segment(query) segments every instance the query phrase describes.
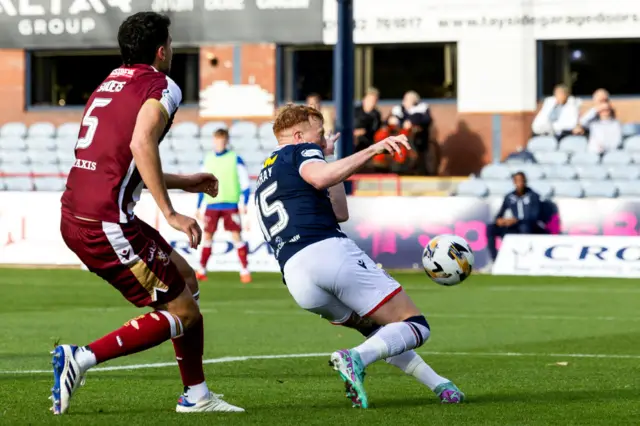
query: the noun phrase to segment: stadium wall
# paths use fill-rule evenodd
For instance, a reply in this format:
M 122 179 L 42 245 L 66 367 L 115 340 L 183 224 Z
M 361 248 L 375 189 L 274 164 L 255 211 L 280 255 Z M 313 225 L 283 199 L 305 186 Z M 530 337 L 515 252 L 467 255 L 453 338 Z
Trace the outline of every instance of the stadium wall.
M 488 262 L 486 224 L 491 222 L 502 200 L 497 198 L 484 199 L 461 197 L 349 197 L 350 220 L 342 226 L 345 232 L 377 262 L 390 269 L 420 269 L 422 247 L 435 235 L 453 233 L 467 239 L 476 256 L 476 268 L 483 268 Z M 64 245 L 59 232 L 60 210 L 60 192 L 4 192 L 0 198 L 0 264 L 81 266 L 78 260 Z M 640 199 L 555 199 L 561 220 L 562 235 L 551 236 L 554 244 L 566 244 L 566 241 L 556 242 L 566 236 L 570 243 L 575 235 L 589 236 L 590 253 L 603 251 L 598 246 L 602 235 L 631 238 L 633 250 L 627 250 L 619 256 L 628 262 L 631 255 L 640 258 L 640 249 L 635 242 L 640 232 Z M 165 221 L 148 193 L 143 193 L 135 212 L 138 216 L 159 230 L 168 241 L 196 267 L 199 260 L 198 253 L 190 249 L 184 235 L 170 227 Z M 249 246 L 251 268 L 256 271 L 280 271 L 263 238 L 251 204 L 243 235 Z M 208 266 L 211 271 L 236 271 L 240 269 L 229 233 L 219 232 L 215 236 L 213 257 Z M 194 194 L 172 193 L 171 198 L 177 211 L 190 212 L 195 208 L 197 198 Z M 566 248 L 556 251 L 566 257 Z

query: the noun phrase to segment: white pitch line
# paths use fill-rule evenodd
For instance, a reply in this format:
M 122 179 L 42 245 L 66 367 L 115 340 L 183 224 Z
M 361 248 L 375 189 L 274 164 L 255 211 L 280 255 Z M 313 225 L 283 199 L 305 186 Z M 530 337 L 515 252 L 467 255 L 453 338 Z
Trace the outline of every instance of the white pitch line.
M 497 352 L 463 352 L 431 351 L 419 351 L 419 354 L 427 356 L 451 356 L 484 357 L 534 357 L 557 358 L 578 358 L 601 359 L 640 359 L 640 355 L 610 354 L 548 353 Z M 332 355 L 329 353 L 305 353 L 301 354 L 262 355 L 248 356 L 224 357 L 203 360 L 203 364 L 212 364 L 258 360 L 303 358 L 326 357 Z M 97 367 L 90 370 L 92 372 L 102 372 L 128 370 L 136 370 L 169 367 L 174 367 L 178 364 L 174 362 L 159 363 L 139 364 L 104 367 Z M 52 370 L 18 370 L 12 371 L 0 370 L 0 375 L 48 374 L 52 374 Z

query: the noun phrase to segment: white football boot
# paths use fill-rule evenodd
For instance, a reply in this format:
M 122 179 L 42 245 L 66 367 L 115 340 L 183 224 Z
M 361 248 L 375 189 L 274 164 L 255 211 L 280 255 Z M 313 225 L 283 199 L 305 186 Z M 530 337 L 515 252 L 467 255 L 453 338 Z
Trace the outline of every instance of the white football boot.
M 186 393 L 178 399 L 178 403 L 176 407 L 176 412 L 181 413 L 212 412 L 242 412 L 246 411 L 242 408 L 232 405 L 221 399 L 223 395 L 219 395 L 211 392 L 196 402 L 188 401 Z

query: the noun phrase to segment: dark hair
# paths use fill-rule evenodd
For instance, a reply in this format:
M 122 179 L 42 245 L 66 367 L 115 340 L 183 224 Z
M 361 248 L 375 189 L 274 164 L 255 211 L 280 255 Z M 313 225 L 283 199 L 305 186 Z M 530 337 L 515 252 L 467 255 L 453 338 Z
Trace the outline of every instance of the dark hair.
M 140 12 L 130 16 L 120 25 L 118 33 L 118 40 L 121 55 L 124 65 L 129 66 L 136 64 L 143 64 L 150 65 L 154 62 L 158 48 L 166 44 L 169 38 L 169 27 L 171 23 L 170 19 L 166 16 L 153 12 Z
M 526 176 L 524 172 L 520 171 L 516 172 L 517 173 L 512 174 L 512 179 L 514 179 L 518 176 L 521 176 L 526 182 Z
M 229 138 L 229 133 L 227 129 L 221 128 L 215 131 L 213 135 L 216 137 L 227 139 Z

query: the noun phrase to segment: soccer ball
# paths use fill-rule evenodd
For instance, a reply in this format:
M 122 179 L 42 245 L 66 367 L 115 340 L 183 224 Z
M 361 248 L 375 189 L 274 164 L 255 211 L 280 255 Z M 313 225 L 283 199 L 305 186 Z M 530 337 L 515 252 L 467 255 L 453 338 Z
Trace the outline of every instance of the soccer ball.
M 424 269 L 427 274 L 432 280 L 441 285 L 448 286 L 457 285 L 466 279 L 472 272 L 474 261 L 474 255 L 472 250 L 467 242 L 464 238 L 454 235 L 445 234 L 437 236 L 430 240 L 423 252 L 422 260 Z

